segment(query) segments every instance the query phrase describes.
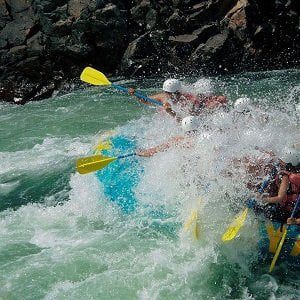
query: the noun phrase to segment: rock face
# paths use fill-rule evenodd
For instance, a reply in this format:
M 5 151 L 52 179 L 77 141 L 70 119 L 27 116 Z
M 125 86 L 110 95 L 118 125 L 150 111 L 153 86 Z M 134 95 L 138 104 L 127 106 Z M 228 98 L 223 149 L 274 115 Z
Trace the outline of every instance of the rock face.
M 274 1 L 252 0 L 136 0 L 132 1 L 112 0 L 0 0 L 0 100 L 22 103 L 31 100 L 37 100 L 52 96 L 53 92 L 67 87 L 66 83 L 78 78 L 83 66 L 91 65 L 108 74 L 121 74 L 127 76 L 136 76 L 166 72 L 199 72 L 212 74 L 299 66 L 300 56 L 300 0 L 278 0 Z

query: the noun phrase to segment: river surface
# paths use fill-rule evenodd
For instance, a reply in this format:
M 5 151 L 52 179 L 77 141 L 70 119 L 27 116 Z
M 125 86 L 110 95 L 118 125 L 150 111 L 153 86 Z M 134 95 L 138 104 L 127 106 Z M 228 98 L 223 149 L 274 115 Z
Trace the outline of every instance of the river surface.
M 138 158 L 143 170 L 133 192 L 141 207 L 130 213 L 125 213 L 105 196 L 103 187 L 94 174 L 80 175 L 76 172 L 75 163 L 78 158 L 90 155 L 92 149 L 107 133 L 128 136 L 137 143 L 138 148 L 145 149 L 163 142 L 173 136 L 182 134 L 180 127 L 170 117 L 145 106 L 127 95 L 121 94 L 110 88 L 90 87 L 62 96 L 21 106 L 0 103 L 0 299 L 290 299 L 300 299 L 300 271 L 280 260 L 273 274 L 268 274 L 269 260 L 260 262 L 257 244 L 259 237 L 256 217 L 250 213 L 238 239 L 225 245 L 220 238 L 236 213 L 243 208 L 243 201 L 250 195 L 239 176 L 222 176 L 234 158 L 249 155 L 258 155 L 255 146 L 280 154 L 285 145 L 300 140 L 299 121 L 295 106 L 300 100 L 300 70 L 269 71 L 214 78 L 183 78 L 189 90 L 190 84 L 198 82 L 193 88 L 199 92 L 208 92 L 227 95 L 230 107 L 237 98 L 246 96 L 253 100 L 260 117 L 240 120 L 233 125 L 231 112 L 218 112 L 203 119 L 203 132 L 194 148 L 182 149 L 173 148 L 149 158 Z M 147 95 L 159 90 L 164 78 L 160 80 L 124 81 L 117 84 L 135 87 Z M 196 242 L 182 226 L 196 205 L 198 210 L 200 236 Z M 163 208 L 165 217 L 149 214 L 143 207 Z

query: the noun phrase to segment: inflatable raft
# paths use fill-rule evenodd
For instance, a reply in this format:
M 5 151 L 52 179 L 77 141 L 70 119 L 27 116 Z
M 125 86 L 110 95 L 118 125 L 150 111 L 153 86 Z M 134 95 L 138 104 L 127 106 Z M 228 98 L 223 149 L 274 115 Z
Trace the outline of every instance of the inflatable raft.
M 107 199 L 117 204 L 124 213 L 129 213 L 134 211 L 137 206 L 137 201 L 135 196 L 134 189 L 139 182 L 140 174 L 144 171 L 136 155 L 129 158 L 116 160 L 103 169 L 96 172 L 96 175 L 103 187 L 104 194 Z M 117 136 L 110 137 L 109 144 L 110 142 L 110 146 L 100 152 L 104 155 L 111 157 L 117 156 L 122 154 L 131 153 L 136 150 L 136 142 L 125 136 Z
M 104 193 L 107 199 L 118 205 L 123 213 L 127 214 L 133 212 L 137 209 L 138 205 L 137 199 L 134 191 L 140 179 L 141 174 L 143 174 L 143 169 L 140 157 L 134 156 L 124 159 L 120 159 L 115 161 L 103 169 L 95 173 L 103 188 Z M 272 222 L 268 220 L 259 220 L 259 229 L 260 239 L 258 243 L 260 251 L 260 257 L 269 259 L 273 257 L 280 241 L 285 227 L 277 222 Z M 300 266 L 300 226 L 293 225 L 289 227 L 286 239 L 280 254 L 280 260 L 284 260 L 290 262 L 296 266 Z M 101 149 L 101 153 L 106 156 L 115 156 L 135 152 L 137 148 L 136 142 L 130 137 L 122 135 L 116 135 L 109 138 L 109 142 L 110 146 L 105 149 Z M 157 207 L 154 213 L 152 209 L 151 214 L 156 217 L 166 218 L 163 206 L 158 213 Z M 193 229 L 196 226 L 188 226 Z M 108 143 L 107 139 L 104 143 Z
M 263 221 L 260 221 L 259 228 L 260 237 L 259 246 L 261 257 L 266 258 L 273 257 L 275 253 L 285 229 L 287 225 L 272 221 L 267 220 Z M 290 263 L 294 266 L 300 267 L 300 226 L 296 225 L 291 225 L 288 229 L 286 237 L 282 248 L 280 254 L 278 264 L 280 260 L 281 261 L 286 261 Z

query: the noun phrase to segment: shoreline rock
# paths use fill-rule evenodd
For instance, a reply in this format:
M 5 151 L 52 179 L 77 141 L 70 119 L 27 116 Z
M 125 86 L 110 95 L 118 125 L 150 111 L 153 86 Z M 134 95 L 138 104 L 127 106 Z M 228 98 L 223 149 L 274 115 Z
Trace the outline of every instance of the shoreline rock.
M 0 0 L 0 101 L 4 101 L 21 104 L 50 97 L 58 91 L 64 91 L 73 80 L 78 78 L 84 66 L 90 65 L 106 73 L 130 77 L 137 76 L 158 75 L 163 73 L 222 74 L 250 71 L 299 67 L 300 63 L 300 2 L 296 0 L 278 0 L 270 3 L 260 0 L 207 0 L 203 1 L 187 0 L 137 0 L 131 1 L 107 0 Z

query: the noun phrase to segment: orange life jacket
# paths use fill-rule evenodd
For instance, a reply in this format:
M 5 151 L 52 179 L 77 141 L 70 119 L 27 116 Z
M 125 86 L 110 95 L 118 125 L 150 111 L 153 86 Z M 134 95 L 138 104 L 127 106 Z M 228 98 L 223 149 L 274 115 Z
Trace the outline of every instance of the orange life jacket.
M 280 205 L 285 211 L 291 212 L 293 209 L 295 205 L 297 198 L 300 193 L 300 173 L 293 173 L 285 171 L 283 171 L 279 173 L 279 175 L 284 176 L 288 176 L 289 183 L 289 187 L 287 191 L 287 194 L 285 198 Z M 279 177 L 278 175 L 276 180 L 278 187 L 280 186 Z

